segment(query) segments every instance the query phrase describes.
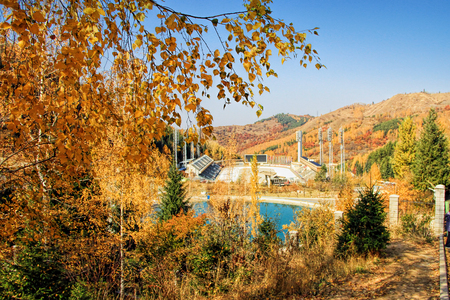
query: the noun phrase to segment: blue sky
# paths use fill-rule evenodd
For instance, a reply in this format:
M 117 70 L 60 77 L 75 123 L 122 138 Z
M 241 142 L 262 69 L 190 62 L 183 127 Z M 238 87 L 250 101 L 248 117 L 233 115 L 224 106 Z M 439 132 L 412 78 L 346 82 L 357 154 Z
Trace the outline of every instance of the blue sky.
M 272 65 L 278 74 L 278 78 L 265 79 L 264 83 L 269 86 L 271 92 L 255 97 L 255 101 L 265 106 L 261 118 L 266 118 L 278 113 L 309 114 L 314 116 L 327 113 L 340 107 L 357 102 L 369 103 L 382 101 L 400 93 L 418 92 L 424 90 L 431 93 L 450 92 L 450 0 L 424 1 L 355 1 L 335 0 L 297 1 L 275 0 L 270 6 L 273 11 L 272 15 L 288 23 L 292 22 L 297 30 L 319 27 L 319 36 L 310 36 L 309 41 L 318 52 L 322 62 L 328 69 L 316 70 L 312 64 L 306 69 L 299 66 L 298 61 L 288 61 L 281 65 L 280 58 L 273 56 L 274 60 Z M 222 102 L 212 98 L 201 103 L 214 115 L 214 126 L 227 125 L 242 125 L 252 123 L 258 120 L 255 110 L 234 102 L 224 110 Z M 242 2 L 237 0 L 223 1 L 190 0 L 182 2 L 178 0 L 166 0 L 163 4 L 182 12 L 205 16 L 220 13 L 242 10 Z

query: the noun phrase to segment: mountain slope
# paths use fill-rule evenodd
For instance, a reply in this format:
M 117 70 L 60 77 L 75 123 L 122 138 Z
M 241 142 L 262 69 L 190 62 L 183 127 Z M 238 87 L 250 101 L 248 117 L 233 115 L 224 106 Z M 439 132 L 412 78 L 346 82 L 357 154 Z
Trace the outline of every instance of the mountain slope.
M 324 160 L 328 163 L 328 142 L 326 142 L 326 131 L 330 126 L 333 130 L 333 151 L 336 163 L 339 153 L 338 129 L 342 127 L 345 131 L 345 141 L 346 157 L 350 159 L 364 155 L 373 150 L 384 145 L 390 140 L 396 140 L 398 123 L 406 116 L 412 116 L 420 131 L 421 121 L 430 108 L 435 108 L 441 117 L 441 122 L 447 132 L 450 133 L 450 123 L 446 120 L 450 119 L 450 93 L 429 94 L 421 91 L 421 93 L 399 94 L 375 104 L 366 104 L 358 103 L 346 106 L 318 117 L 288 115 L 297 120 L 301 117 L 308 117 L 307 122 L 298 127 L 289 129 L 288 126 L 282 124 L 275 116 L 255 123 L 243 126 L 223 126 L 215 128 L 215 135 L 219 143 L 225 146 L 234 131 L 238 150 L 240 154 L 251 153 L 265 153 L 273 155 L 284 155 L 291 156 L 295 159 L 297 155 L 297 145 L 295 141 L 295 131 L 300 130 L 304 131 L 303 148 L 303 154 L 319 161 L 318 129 L 322 128 L 324 135 Z

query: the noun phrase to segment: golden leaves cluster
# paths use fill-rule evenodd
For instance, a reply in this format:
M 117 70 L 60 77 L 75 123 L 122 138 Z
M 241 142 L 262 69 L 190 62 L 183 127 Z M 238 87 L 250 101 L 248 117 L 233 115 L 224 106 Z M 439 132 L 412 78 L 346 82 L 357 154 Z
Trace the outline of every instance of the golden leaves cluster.
M 161 153 L 157 148 L 152 148 L 151 154 L 146 160 L 139 163 L 134 163 L 127 160 L 122 155 L 124 146 L 126 147 L 126 133 L 114 127 L 108 128 L 109 137 L 93 150 L 93 172 L 99 187 L 99 199 L 106 205 L 112 207 L 122 207 L 123 209 L 133 211 L 132 218 L 128 218 L 125 223 L 123 228 L 130 228 L 150 226 L 152 223 L 150 219 L 154 205 L 159 202 L 159 190 L 163 187 L 170 165 L 170 156 L 167 148 L 165 153 Z M 114 220 L 118 223 L 120 220 Z
M 68 0 L 58 1 L 40 0 L 32 3 L 16 0 L 0 0 L 3 11 L 3 20 L 0 24 L 0 31 L 7 49 L 0 72 L 0 96 L 10 107 L 11 114 L 7 126 L 12 132 L 21 132 L 24 139 L 39 135 L 52 141 L 56 149 L 56 156 L 62 163 L 74 161 L 80 164 L 90 164 L 89 149 L 107 136 L 106 127 L 111 126 L 124 127 L 129 133 L 124 155 L 132 161 L 149 155 L 147 146 L 162 136 L 167 125 L 182 124 L 181 111 L 195 113 L 197 127 L 201 127 L 205 137 L 211 135 L 213 115 L 202 106 L 202 101 L 211 97 L 210 91 L 217 91 L 216 98 L 228 104 L 233 100 L 253 107 L 257 104 L 252 99 L 256 88 L 260 94 L 269 90 L 262 82 L 263 76 L 278 76 L 268 62 L 273 50 L 277 50 L 283 61 L 291 55 L 301 54 L 300 63 L 303 67 L 314 59 L 318 70 L 322 67 L 315 52 L 306 41 L 306 33 L 317 34 L 315 29 L 298 33 L 294 27 L 271 17 L 268 1 L 244 1 L 245 11 L 208 17 L 199 17 L 181 13 L 150 0 L 135 0 L 123 2 L 89 0 L 79 1 Z M 209 23 L 214 28 L 223 49 L 210 49 L 205 39 Z M 245 71 L 243 76 L 236 71 L 236 65 L 242 65 Z M 222 33 L 215 29 L 227 31 L 228 37 L 222 41 Z M 120 107 L 126 114 L 118 114 L 116 107 Z M 262 106 L 258 106 L 257 115 L 261 114 Z

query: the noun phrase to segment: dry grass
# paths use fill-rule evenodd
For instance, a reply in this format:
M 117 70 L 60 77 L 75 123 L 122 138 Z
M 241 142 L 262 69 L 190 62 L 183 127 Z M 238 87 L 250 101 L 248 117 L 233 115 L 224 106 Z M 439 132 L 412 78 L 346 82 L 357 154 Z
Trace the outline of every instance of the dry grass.
M 316 210 L 304 210 L 304 214 L 299 214 L 295 223 L 291 224 L 291 228 L 305 231 L 311 234 L 300 234 L 301 247 L 289 247 L 273 244 L 268 252 L 261 252 L 261 250 L 250 243 L 235 251 L 240 253 L 241 261 L 231 261 L 235 265 L 227 267 L 234 272 L 223 272 L 224 265 L 218 264 L 214 275 L 209 278 L 212 282 L 208 285 L 213 288 L 209 289 L 206 283 L 192 274 L 187 274 L 177 286 L 177 292 L 170 297 L 184 299 L 259 299 L 263 298 L 278 299 L 315 294 L 319 291 L 323 284 L 351 274 L 359 270 L 367 269 L 373 258 L 350 257 L 346 261 L 335 258 L 334 224 L 330 222 L 324 222 L 324 218 L 330 220 L 332 212 L 329 206 L 323 205 Z M 229 218 L 231 214 L 221 215 L 219 208 L 215 222 L 222 218 Z M 228 202 L 222 202 L 222 205 L 232 207 Z M 165 298 L 170 296 L 166 293 Z

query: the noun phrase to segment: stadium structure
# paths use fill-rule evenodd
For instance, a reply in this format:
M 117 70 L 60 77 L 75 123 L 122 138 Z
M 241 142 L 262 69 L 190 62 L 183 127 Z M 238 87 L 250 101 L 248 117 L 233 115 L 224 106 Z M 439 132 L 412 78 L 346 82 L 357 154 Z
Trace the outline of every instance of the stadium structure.
M 274 185 L 286 185 L 294 182 L 304 184 L 309 180 L 314 179 L 322 164 L 319 163 L 303 155 L 302 146 L 303 133 L 299 131 L 296 134 L 298 145 L 298 154 L 297 161 L 292 161 L 292 157 L 288 159 L 284 158 L 274 159 L 265 154 L 259 154 L 255 156 L 258 163 L 259 180 L 261 184 Z M 214 161 L 210 156 L 197 154 L 197 158 L 192 156 L 195 152 L 191 150 L 191 158 L 187 159 L 186 153 L 183 153 L 184 160 L 179 163 L 180 169 L 185 171 L 188 176 L 196 180 L 213 182 L 214 181 L 237 182 L 249 181 L 251 177 L 251 162 L 254 156 L 253 154 L 248 154 L 244 155 L 242 160 L 234 160 L 229 162 L 221 161 Z M 341 129 L 340 141 L 341 145 L 341 152 L 344 153 L 343 130 Z M 323 143 L 322 134 L 322 130 L 320 127 L 319 132 L 319 143 Z M 328 141 L 331 143 L 331 127 L 328 133 L 329 137 Z M 344 155 L 341 155 L 341 165 L 344 165 Z M 322 152 L 320 156 L 322 159 Z
M 286 185 L 294 182 L 304 184 L 309 180 L 314 179 L 317 173 L 324 163 L 322 154 L 323 146 L 322 128 L 319 128 L 319 133 L 318 137 L 320 146 L 320 164 L 303 155 L 302 148 L 303 132 L 297 130 L 296 135 L 298 146 L 298 152 L 297 161 L 293 161 L 291 157 L 270 157 L 265 154 L 256 154 L 256 160 L 258 163 L 258 168 L 259 180 L 261 184 L 274 185 Z M 247 154 L 240 160 L 235 160 L 227 162 L 223 161 L 215 161 L 210 157 L 199 152 L 200 147 L 197 147 L 197 158 L 194 157 L 193 145 L 191 142 L 191 157 L 187 160 L 187 143 L 183 148 L 183 161 L 180 161 L 178 165 L 181 170 L 185 171 L 188 176 L 196 180 L 213 182 L 214 181 L 236 182 L 249 181 L 251 177 L 251 162 L 255 154 Z M 341 128 L 339 132 L 341 156 L 341 172 L 345 172 L 344 130 Z M 330 151 L 332 148 L 332 130 L 328 128 L 328 139 Z M 328 163 L 331 168 L 336 166 L 332 161 L 332 155 L 330 154 Z M 174 134 L 175 140 L 178 134 Z M 331 177 L 331 173 L 327 174 Z

